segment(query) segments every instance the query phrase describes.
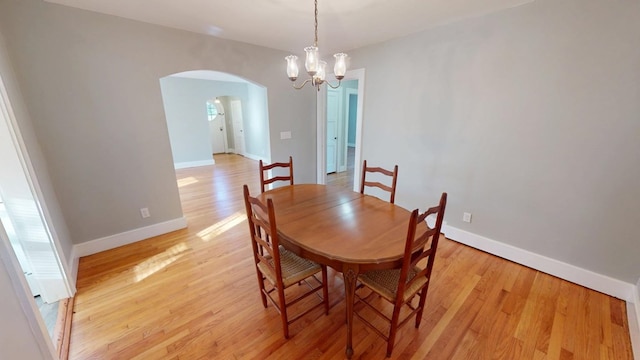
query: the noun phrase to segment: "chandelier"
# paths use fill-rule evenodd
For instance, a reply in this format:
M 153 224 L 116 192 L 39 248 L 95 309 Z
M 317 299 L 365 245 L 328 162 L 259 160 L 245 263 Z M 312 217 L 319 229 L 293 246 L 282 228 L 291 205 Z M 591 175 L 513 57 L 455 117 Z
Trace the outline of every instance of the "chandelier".
M 303 49 L 306 53 L 305 68 L 310 77 L 298 86 L 295 82 L 297 79 L 299 71 L 297 61 L 298 57 L 294 55 L 290 55 L 285 58 L 287 61 L 287 75 L 292 82 L 295 89 L 302 89 L 308 83 L 320 90 L 320 85 L 326 82 L 328 86 L 334 89 L 338 88 L 346 72 L 346 62 L 347 54 L 343 53 L 337 53 L 333 55 L 335 59 L 334 72 L 335 77 L 339 82 L 334 86 L 325 80 L 326 68 L 327 63 L 319 59 L 318 50 L 318 11 L 317 0 L 314 0 L 315 12 L 315 36 L 313 45 Z

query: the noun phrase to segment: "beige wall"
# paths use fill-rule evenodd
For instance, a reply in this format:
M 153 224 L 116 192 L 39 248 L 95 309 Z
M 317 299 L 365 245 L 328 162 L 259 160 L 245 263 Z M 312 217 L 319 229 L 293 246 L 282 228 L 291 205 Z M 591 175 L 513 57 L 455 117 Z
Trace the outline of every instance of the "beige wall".
M 367 68 L 363 132 L 363 158 L 388 167 L 398 162 L 400 169 L 396 202 L 409 208 L 424 207 L 435 202 L 441 191 L 449 192 L 446 221 L 451 226 L 633 284 L 640 275 L 640 241 L 638 235 L 640 220 L 640 48 L 640 1 L 538 0 L 531 4 L 436 28 L 425 32 L 350 52 L 353 68 Z M 474 221 L 470 224 L 462 222 L 463 212 L 472 212 Z
M 32 117 L 36 134 L 44 152 L 63 213 L 67 219 L 72 240 L 76 244 L 175 219 L 182 216 L 162 102 L 159 79 L 173 73 L 190 70 L 214 70 L 234 74 L 266 86 L 268 90 L 268 104 L 271 132 L 271 156 L 276 159 L 294 155 L 299 182 L 313 182 L 315 177 L 315 93 L 311 91 L 293 91 L 284 74 L 285 53 L 278 51 L 193 33 L 166 28 L 33 0 L 1 0 L 0 5 L 0 30 L 6 34 L 7 46 Z M 277 137 L 281 131 L 292 131 L 293 139 L 283 142 Z M 138 211 L 147 206 L 152 214 L 150 218 L 142 219 Z

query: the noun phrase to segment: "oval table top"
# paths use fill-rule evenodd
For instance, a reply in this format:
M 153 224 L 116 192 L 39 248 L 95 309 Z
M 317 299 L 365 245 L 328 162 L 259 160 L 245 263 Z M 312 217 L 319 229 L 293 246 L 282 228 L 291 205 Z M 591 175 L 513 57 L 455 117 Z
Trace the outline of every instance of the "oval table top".
M 343 263 L 358 264 L 361 272 L 372 269 L 398 267 L 402 260 L 407 233 L 410 212 L 403 208 L 372 196 L 362 194 L 342 188 L 316 184 L 302 184 L 277 188 L 266 192 L 258 196 L 264 203 L 268 197 L 273 200 L 278 230 L 284 245 L 299 254 L 342 271 Z

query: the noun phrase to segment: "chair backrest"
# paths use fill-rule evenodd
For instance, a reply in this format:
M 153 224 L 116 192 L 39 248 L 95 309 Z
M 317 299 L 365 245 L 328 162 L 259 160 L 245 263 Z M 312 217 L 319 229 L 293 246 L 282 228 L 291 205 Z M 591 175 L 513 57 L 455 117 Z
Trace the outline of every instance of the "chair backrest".
M 272 199 L 267 199 L 266 205 L 256 198 L 250 196 L 248 186 L 244 184 L 243 188 L 247 218 L 249 226 L 255 263 L 257 264 L 261 262 L 271 270 L 278 282 L 278 286 L 282 287 L 282 278 L 280 262 L 279 240 L 277 232 L 275 213 Z M 272 263 L 269 258 L 273 259 Z
M 417 208 L 411 213 L 408 229 L 402 268 L 400 274 L 397 292 L 399 295 L 395 302 L 402 303 L 402 295 L 406 289 L 411 287 L 412 283 L 416 281 L 421 277 L 425 277 L 429 282 L 433 266 L 445 211 L 447 198 L 447 193 L 442 193 L 440 200 L 439 205 L 428 209 L 421 215 Z M 425 267 L 407 282 L 409 271 L 415 267 L 424 258 L 428 258 Z M 425 220 L 432 215 L 436 215 L 435 225 L 432 229 Z M 425 223 L 426 230 L 416 234 L 418 226 L 421 222 Z
M 288 163 L 278 162 L 267 165 L 264 165 L 262 160 L 259 161 L 260 175 L 261 192 L 264 192 L 266 185 L 270 184 L 277 181 L 289 181 L 291 186 L 294 184 L 293 165 L 293 161 L 290 155 Z M 269 171 L 275 168 L 289 168 L 289 175 L 287 176 L 283 175 L 275 176 L 271 178 L 265 178 L 265 171 Z
M 365 186 L 373 187 L 377 187 L 383 190 L 390 192 L 390 203 L 394 203 L 395 199 L 396 185 L 397 181 L 398 167 L 396 164 L 393 171 L 392 171 L 378 167 L 367 167 L 367 160 L 364 160 L 361 178 L 361 186 L 360 191 L 363 195 L 364 193 Z M 391 182 L 391 186 L 386 185 L 379 182 L 373 181 L 367 181 L 366 178 L 367 173 L 380 173 L 384 175 L 388 176 L 392 178 Z

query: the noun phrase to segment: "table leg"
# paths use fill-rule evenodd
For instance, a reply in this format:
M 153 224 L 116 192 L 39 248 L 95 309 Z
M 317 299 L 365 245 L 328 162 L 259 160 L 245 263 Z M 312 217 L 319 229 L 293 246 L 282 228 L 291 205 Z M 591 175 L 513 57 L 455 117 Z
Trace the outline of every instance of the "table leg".
M 350 360 L 353 354 L 352 341 L 353 313 L 355 294 L 358 272 L 358 266 L 350 266 L 346 265 L 343 272 L 344 278 L 345 292 L 346 310 L 347 332 L 346 357 Z

